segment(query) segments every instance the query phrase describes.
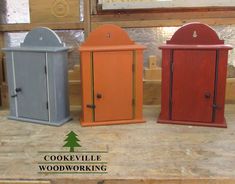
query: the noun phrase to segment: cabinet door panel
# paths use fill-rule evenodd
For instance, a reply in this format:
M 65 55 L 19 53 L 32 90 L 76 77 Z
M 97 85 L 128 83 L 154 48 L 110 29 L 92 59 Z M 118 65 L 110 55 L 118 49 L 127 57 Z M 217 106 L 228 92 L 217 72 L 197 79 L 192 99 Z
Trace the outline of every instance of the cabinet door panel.
M 133 56 L 132 51 L 119 51 L 114 52 L 94 52 L 94 64 L 93 62 L 94 69 L 94 101 L 96 106 L 95 111 L 95 121 L 123 120 L 132 119 L 132 111 L 133 83 L 132 70 Z
M 214 87 L 215 70 L 216 56 L 216 51 L 211 51 L 191 50 L 187 51 L 183 50 L 174 51 L 174 57 L 173 61 L 174 65 L 173 74 L 172 102 L 172 119 L 175 120 L 193 121 L 206 122 L 211 122 L 212 120 L 213 105 Z
M 18 113 L 20 117 L 48 121 L 47 96 L 47 78 L 45 72 L 45 68 L 46 64 L 45 59 L 45 54 L 41 53 L 29 53 L 25 54 L 19 53 L 15 53 L 15 60 L 14 64 L 15 68 L 15 72 L 16 88 L 20 88 L 22 91 L 18 92 L 17 95 Z

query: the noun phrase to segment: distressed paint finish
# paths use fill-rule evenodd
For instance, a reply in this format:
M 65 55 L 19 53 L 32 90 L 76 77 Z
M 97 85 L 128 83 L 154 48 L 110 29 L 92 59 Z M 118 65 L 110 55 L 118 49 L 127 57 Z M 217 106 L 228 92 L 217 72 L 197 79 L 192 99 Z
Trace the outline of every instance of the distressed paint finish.
M 69 48 L 64 46 L 64 45 L 57 35 L 51 30 L 47 28 L 35 28 L 27 34 L 23 43 L 21 43 L 20 47 L 11 47 L 2 49 L 6 52 L 7 74 L 8 84 L 9 88 L 10 110 L 9 118 L 17 120 L 58 126 L 70 120 L 69 109 L 68 86 L 68 79 L 67 74 L 68 70 L 67 63 L 67 52 Z
M 84 126 L 100 125 L 115 124 L 138 123 L 145 122 L 142 118 L 143 84 L 142 80 L 143 50 L 145 47 L 134 43 L 129 37 L 127 33 L 119 27 L 114 25 L 105 25 L 99 28 L 98 28 L 92 32 L 85 42 L 79 49 L 83 57 L 83 53 L 92 53 L 90 58 L 81 57 L 81 75 L 83 92 L 82 95 L 83 106 L 81 124 Z M 90 68 L 83 63 L 90 63 Z M 90 117 L 92 112 L 92 120 Z
M 224 107 L 227 69 L 228 51 L 233 48 L 229 45 L 225 45 L 223 40 L 220 40 L 215 31 L 207 25 L 199 23 L 190 23 L 177 30 L 173 36 L 166 44 L 161 46 L 162 52 L 162 110 L 158 120 L 159 123 L 183 124 L 205 126 L 226 127 L 226 123 L 224 117 Z

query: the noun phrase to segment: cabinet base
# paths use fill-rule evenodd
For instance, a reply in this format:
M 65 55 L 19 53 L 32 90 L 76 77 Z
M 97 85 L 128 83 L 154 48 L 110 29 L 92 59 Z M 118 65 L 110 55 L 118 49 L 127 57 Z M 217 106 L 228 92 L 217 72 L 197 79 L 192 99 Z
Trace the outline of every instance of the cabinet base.
M 85 122 L 81 121 L 80 124 L 81 122 L 81 126 L 98 126 L 111 125 L 126 124 L 132 124 L 139 123 L 143 123 L 146 121 L 144 120 L 139 120 L 133 119 L 135 120 L 123 120 L 113 121 L 97 122 Z
M 225 118 L 224 119 L 223 121 L 219 123 L 217 122 L 205 123 L 207 122 L 199 122 L 185 121 L 181 121 L 169 120 L 161 119 L 160 115 L 157 121 L 157 123 L 166 124 L 184 125 L 195 126 L 199 126 L 212 127 L 223 128 L 227 128 L 227 126 Z
M 39 120 L 24 118 L 16 117 L 12 116 L 8 116 L 8 119 L 13 120 L 15 120 L 23 122 L 31 123 L 40 124 L 54 126 L 60 126 L 69 121 L 73 119 L 70 117 L 68 117 L 60 121 L 55 122 L 51 122 Z

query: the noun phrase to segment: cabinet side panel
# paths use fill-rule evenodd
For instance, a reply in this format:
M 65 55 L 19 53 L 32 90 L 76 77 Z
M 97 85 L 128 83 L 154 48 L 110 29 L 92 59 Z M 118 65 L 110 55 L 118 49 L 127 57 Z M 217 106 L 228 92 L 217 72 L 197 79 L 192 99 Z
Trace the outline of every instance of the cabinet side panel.
M 16 114 L 16 100 L 15 98 L 11 98 L 11 94 L 12 96 L 15 92 L 14 79 L 13 62 L 14 57 L 13 52 L 6 52 L 6 66 L 7 70 L 6 71 L 7 75 L 8 89 L 8 94 L 10 110 L 10 116 L 14 116 L 15 118 Z
M 220 50 L 219 53 L 218 74 L 217 89 L 216 103 L 218 108 L 215 109 L 215 122 L 220 123 L 224 121 L 224 113 L 225 95 L 226 80 L 227 72 L 227 67 L 228 51 L 226 50 Z
M 62 52 L 60 53 L 47 53 L 47 71 L 49 78 L 49 85 L 48 83 L 49 91 L 49 98 L 50 110 L 51 120 L 55 122 L 58 122 L 65 119 L 69 117 L 69 107 L 68 86 L 68 69 L 67 56 L 67 52 Z
M 92 89 L 93 89 L 92 78 L 92 71 L 91 67 L 93 66 L 91 64 L 92 60 L 92 56 L 91 52 L 81 52 L 81 61 L 80 65 L 81 71 L 81 83 L 82 101 L 82 113 L 81 121 L 85 123 L 88 122 L 92 122 L 93 120 L 93 111 L 92 109 L 87 107 L 87 104 L 91 104 L 93 103 L 93 99 L 92 98 L 93 94 Z
M 134 109 L 135 115 L 135 119 L 142 119 L 143 117 L 142 113 L 143 99 L 143 65 L 143 50 L 138 50 L 137 52 L 136 50 L 136 54 L 135 59 L 136 57 L 135 65 L 135 73 L 136 71 L 135 78 L 135 88 L 134 86 L 135 93 L 134 91 L 135 97 L 135 111 Z
M 170 93 L 170 66 L 171 54 L 171 50 L 167 50 L 162 50 L 162 80 L 161 97 L 161 110 L 160 119 L 167 120 L 169 119 L 169 105 L 170 99 L 169 101 Z

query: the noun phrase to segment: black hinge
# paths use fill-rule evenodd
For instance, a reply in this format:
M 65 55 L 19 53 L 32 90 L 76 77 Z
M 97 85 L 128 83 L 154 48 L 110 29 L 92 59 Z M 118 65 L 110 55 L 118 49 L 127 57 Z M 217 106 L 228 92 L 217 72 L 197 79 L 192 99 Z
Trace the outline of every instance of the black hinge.
M 47 74 L 47 68 L 45 64 L 44 69 L 45 74 Z
M 50 108 L 49 107 L 48 102 L 46 102 L 46 109 Z
M 174 63 L 172 61 L 171 66 L 171 72 L 175 71 L 174 70 Z
M 132 99 L 132 105 L 135 105 L 135 99 Z
M 132 72 L 135 72 L 135 64 L 132 64 Z
M 214 104 L 211 106 L 215 109 L 221 109 L 221 106 L 217 105 L 218 104 Z
M 97 107 L 93 104 L 87 104 L 86 107 L 89 108 L 93 108 L 93 109 Z

